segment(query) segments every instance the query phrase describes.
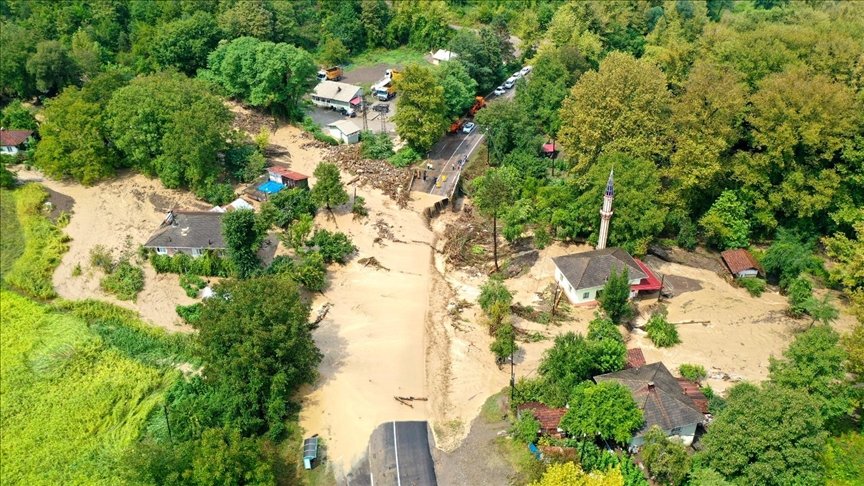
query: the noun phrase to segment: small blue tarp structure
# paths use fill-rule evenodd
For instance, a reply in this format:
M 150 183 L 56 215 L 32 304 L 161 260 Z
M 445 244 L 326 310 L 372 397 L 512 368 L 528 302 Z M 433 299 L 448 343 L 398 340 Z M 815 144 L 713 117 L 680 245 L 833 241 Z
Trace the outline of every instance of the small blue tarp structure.
M 315 436 L 304 440 L 303 447 L 303 453 L 304 469 L 312 469 L 314 462 L 318 455 L 318 439 L 317 435 Z
M 534 444 L 533 443 L 529 443 L 528 448 L 532 455 L 538 460 L 542 460 L 542 454 L 538 447 Z
M 268 181 L 258 186 L 258 190 L 266 194 L 273 194 L 278 192 L 282 190 L 285 186 L 280 183 L 272 181 Z

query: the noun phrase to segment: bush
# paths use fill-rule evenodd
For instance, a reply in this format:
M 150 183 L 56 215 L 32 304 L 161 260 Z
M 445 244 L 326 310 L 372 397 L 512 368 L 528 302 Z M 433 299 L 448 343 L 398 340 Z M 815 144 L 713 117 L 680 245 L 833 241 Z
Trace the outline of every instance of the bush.
M 365 199 L 360 196 L 355 196 L 352 206 L 352 211 L 355 219 L 368 216 L 368 210 L 365 204 Z
M 193 258 L 189 255 L 181 253 L 176 254 L 172 256 L 164 255 L 159 255 L 154 252 L 150 252 L 149 260 L 154 269 L 158 273 L 192 274 L 200 276 L 209 276 L 226 277 L 230 275 L 230 262 L 213 251 L 207 251 L 205 254 L 197 258 Z
M 703 229 L 709 244 L 721 250 L 731 248 L 743 248 L 749 245 L 750 222 L 747 218 L 748 208 L 744 201 L 739 199 L 735 192 L 727 190 L 722 193 L 700 220 L 699 224 Z
M 808 313 L 809 305 L 811 303 L 813 287 L 811 281 L 805 275 L 800 275 L 790 282 L 787 289 L 787 297 L 789 304 L 789 314 L 794 317 L 799 317 Z
M 196 298 L 201 289 L 203 289 L 207 284 L 203 279 L 196 275 L 189 273 L 187 273 L 180 276 L 179 283 L 184 290 L 187 296 L 191 298 Z
M 800 275 L 805 272 L 815 275 L 824 275 L 825 271 L 821 259 L 813 254 L 814 240 L 806 240 L 795 231 L 779 229 L 775 240 L 765 253 L 760 262 L 764 268 L 770 281 L 778 283 L 784 290 Z
M 758 297 L 762 295 L 766 288 L 766 284 L 764 280 L 754 277 L 749 278 L 737 278 L 736 281 L 740 287 L 742 287 L 748 291 L 751 296 Z
M 117 263 L 112 272 L 103 277 L 100 283 L 100 287 L 105 291 L 115 295 L 119 300 L 135 300 L 138 294 L 144 287 L 144 271 L 139 267 L 132 265 L 128 260 L 124 259 Z
M 605 339 L 611 339 L 619 342 L 623 342 L 623 338 L 616 325 L 608 318 L 598 313 L 595 313 L 595 317 L 589 322 L 587 338 L 595 341 Z
M 89 254 L 90 266 L 102 269 L 106 274 L 110 274 L 114 268 L 114 261 L 110 251 L 103 245 L 96 245 L 90 250 Z
M 339 232 L 334 233 L 323 229 L 318 229 L 308 241 L 307 245 L 311 247 L 317 247 L 317 252 L 320 253 L 325 263 L 330 263 L 337 262 L 343 264 L 347 261 L 348 256 L 355 252 L 356 248 L 346 234 Z
M 367 131 L 361 135 L 362 142 L 361 149 L 361 156 L 368 159 L 384 160 L 394 155 L 392 141 L 387 133 L 374 134 Z
M 306 116 L 301 123 L 302 128 L 312 134 L 314 139 L 332 145 L 338 145 L 341 143 L 334 138 L 324 134 L 320 126 L 310 117 Z
M 517 347 L 515 343 L 515 329 L 511 323 L 506 323 L 505 325 L 499 326 L 495 333 L 495 339 L 490 347 L 498 362 L 502 362 L 511 356 L 516 351 Z
M 14 188 L 16 181 L 15 175 L 4 166 L 0 164 L 0 188 L 9 189 Z
M 540 424 L 533 414 L 530 410 L 524 410 L 521 414 L 513 423 L 509 431 L 512 437 L 520 443 L 532 443 L 536 442 L 538 434 L 540 430 Z
M 177 314 L 187 323 L 192 324 L 196 322 L 200 317 L 201 310 L 203 305 L 199 302 L 188 306 L 177 305 L 175 309 Z
M 387 160 L 394 166 L 400 168 L 407 167 L 422 159 L 422 156 L 413 149 L 409 147 L 403 147 Z
M 230 203 L 235 199 L 235 195 L 233 187 L 227 183 L 208 182 L 195 191 L 196 196 L 213 205 L 220 206 Z
M 311 291 L 322 291 L 326 288 L 327 282 L 326 267 L 322 255 L 317 252 L 310 252 L 303 256 L 298 265 L 296 265 L 292 278 Z
M 677 329 L 674 324 L 668 322 L 665 313 L 659 312 L 652 315 L 645 327 L 649 338 L 657 347 L 670 347 L 681 342 L 678 333 Z
M 681 376 L 691 381 L 699 382 L 706 378 L 707 374 L 705 369 L 703 366 L 694 364 L 683 364 L 679 366 L 679 372 Z

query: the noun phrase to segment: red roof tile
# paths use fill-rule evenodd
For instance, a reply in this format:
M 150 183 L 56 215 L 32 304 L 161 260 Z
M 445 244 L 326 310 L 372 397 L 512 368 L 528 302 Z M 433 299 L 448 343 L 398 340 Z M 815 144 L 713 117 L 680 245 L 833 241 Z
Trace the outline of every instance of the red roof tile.
M 24 143 L 33 132 L 29 130 L 8 130 L 4 129 L 0 131 L 0 146 L 16 146 Z
M 528 402 L 518 406 L 518 411 L 530 410 L 541 425 L 541 431 L 545 434 L 556 434 L 558 431 L 558 426 L 561 420 L 568 410 L 565 408 L 551 408 L 539 402 Z
M 646 360 L 642 351 L 641 348 L 636 348 L 632 349 L 627 349 L 627 359 L 626 368 L 637 368 L 646 365 Z
M 633 259 L 646 276 L 646 278 L 641 279 L 639 283 L 631 286 L 631 290 L 642 291 L 642 290 L 651 291 L 660 290 L 662 286 L 662 283 L 646 264 L 639 260 L 640 259 Z
M 286 168 L 278 166 L 268 167 L 268 172 L 274 173 L 294 181 L 298 181 L 308 179 L 308 176 L 302 174 L 297 172 L 292 171 Z
M 724 261 L 731 272 L 734 274 L 751 269 L 755 269 L 759 270 L 759 264 L 747 250 L 743 249 L 734 249 L 721 252 L 721 257 Z
M 704 414 L 709 413 L 708 406 L 708 401 L 698 384 L 687 379 L 678 377 L 680 378 L 676 378 L 680 385 L 685 395 L 689 397 L 697 408 Z

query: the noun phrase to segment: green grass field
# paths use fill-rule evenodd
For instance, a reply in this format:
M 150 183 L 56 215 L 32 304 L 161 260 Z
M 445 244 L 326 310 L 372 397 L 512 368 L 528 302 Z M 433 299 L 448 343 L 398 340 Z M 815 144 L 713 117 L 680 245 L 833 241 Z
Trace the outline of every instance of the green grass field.
M 3 484 L 119 484 L 123 455 L 142 433 L 155 409 L 162 403 L 166 389 L 180 377 L 175 364 L 189 361 L 190 339 L 184 335 L 169 335 L 142 322 L 134 312 L 99 301 L 56 302 L 50 305 L 37 303 L 28 297 L 44 299 L 53 297 L 52 274 L 65 250 L 65 236 L 57 226 L 42 214 L 42 204 L 48 194 L 39 186 L 32 184 L 13 191 L 0 191 L 0 269 L 7 290 L 0 291 L 0 434 L 0 474 Z
M 2 476 L 6 484 L 116 484 L 118 467 L 123 453 L 138 437 L 155 407 L 161 403 L 166 390 L 180 375 L 170 366 L 148 365 L 109 343 L 90 328 L 87 322 L 71 313 L 57 312 L 9 291 L 2 291 L 0 306 L 0 390 L 3 398 L 0 408 L 2 440 Z
M 350 63 L 346 67 L 346 71 L 350 72 L 351 70 L 359 68 L 372 66 L 382 63 L 392 65 L 403 65 L 414 63 L 426 63 L 424 57 L 425 53 L 406 47 L 401 47 L 396 49 L 374 49 L 363 52 L 352 58 Z
M 4 282 L 27 295 L 40 299 L 49 299 L 55 297 L 52 281 L 53 272 L 60 262 L 63 253 L 67 250 L 66 237 L 59 228 L 42 213 L 42 206 L 47 197 L 47 192 L 38 184 L 29 184 L 10 192 L 3 191 L 2 201 L 3 213 L 2 232 L 2 265 Z M 12 212 L 13 202 L 15 218 L 7 218 Z

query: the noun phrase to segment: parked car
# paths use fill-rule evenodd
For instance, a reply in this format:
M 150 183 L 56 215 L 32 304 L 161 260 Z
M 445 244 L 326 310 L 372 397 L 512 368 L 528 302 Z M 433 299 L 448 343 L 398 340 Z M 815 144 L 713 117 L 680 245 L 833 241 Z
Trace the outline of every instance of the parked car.
M 472 132 L 475 129 L 476 125 L 474 122 L 469 122 L 464 124 L 462 128 L 462 132 L 468 134 Z
M 521 78 L 523 74 L 521 70 L 516 72 L 510 77 L 517 79 Z
M 516 80 L 516 79 L 511 77 L 507 79 L 503 85 L 504 89 L 510 89 L 514 87 Z
M 533 67 L 529 65 L 528 66 L 524 66 L 520 71 L 520 72 L 523 76 L 528 74 L 532 71 Z
M 494 91 L 494 94 L 497 96 L 501 96 L 505 93 L 505 89 L 503 85 L 502 86 L 498 86 Z

